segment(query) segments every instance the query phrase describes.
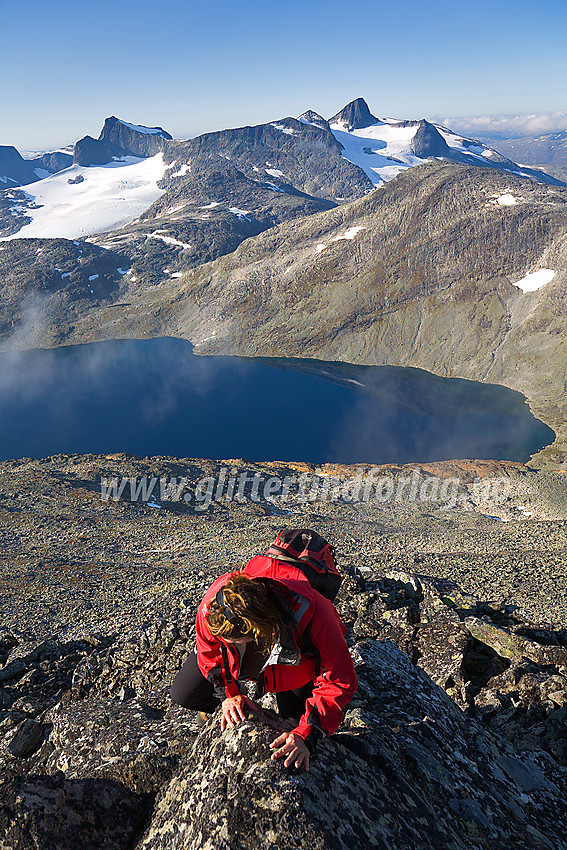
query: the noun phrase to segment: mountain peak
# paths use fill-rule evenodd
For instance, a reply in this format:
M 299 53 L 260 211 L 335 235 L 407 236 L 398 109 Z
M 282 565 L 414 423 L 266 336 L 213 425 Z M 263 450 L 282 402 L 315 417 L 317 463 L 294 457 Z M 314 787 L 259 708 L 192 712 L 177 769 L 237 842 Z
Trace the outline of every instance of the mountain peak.
M 153 156 L 163 149 L 165 141 L 171 140 L 172 136 L 160 127 L 149 127 L 131 124 L 120 119 L 115 116 L 111 116 L 105 119 L 103 128 L 97 140 L 87 136 L 77 142 L 74 153 L 74 159 L 75 163 L 86 166 L 95 165 L 102 165 L 125 156 L 146 157 Z
M 135 125 L 111 115 L 105 120 L 103 128 L 99 137 L 99 141 L 109 137 L 120 127 L 126 128 L 130 131 L 144 135 L 159 136 L 169 140 L 173 138 L 170 134 L 161 127 L 149 127 L 142 125 Z
M 450 155 L 451 149 L 441 135 L 435 126 L 423 118 L 419 123 L 417 130 L 411 144 L 412 149 L 415 155 L 425 159 L 429 157 L 445 156 Z
M 349 130 L 362 129 L 372 125 L 378 123 L 379 119 L 372 115 L 366 102 L 363 98 L 357 98 L 349 103 L 339 112 L 329 119 L 329 124 L 341 122 L 346 125 L 345 129 Z
M 329 122 L 325 119 L 318 113 L 312 110 L 308 110 L 301 114 L 298 119 L 300 122 L 317 126 L 327 130 L 329 130 Z

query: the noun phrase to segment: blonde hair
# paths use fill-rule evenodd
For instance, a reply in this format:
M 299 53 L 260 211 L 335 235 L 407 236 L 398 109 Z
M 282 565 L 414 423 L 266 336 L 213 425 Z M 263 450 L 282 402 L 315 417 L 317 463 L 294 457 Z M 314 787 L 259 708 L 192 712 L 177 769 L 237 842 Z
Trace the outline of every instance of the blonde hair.
M 209 603 L 206 618 L 209 629 L 214 636 L 225 638 L 229 640 L 251 635 L 260 647 L 269 651 L 273 646 L 279 631 L 287 626 L 285 618 L 274 599 L 267 584 L 261 579 L 252 579 L 242 574 L 237 574 L 230 579 L 222 589 L 225 603 L 233 617 L 238 618 L 236 623 L 229 621 L 222 606 L 215 597 Z

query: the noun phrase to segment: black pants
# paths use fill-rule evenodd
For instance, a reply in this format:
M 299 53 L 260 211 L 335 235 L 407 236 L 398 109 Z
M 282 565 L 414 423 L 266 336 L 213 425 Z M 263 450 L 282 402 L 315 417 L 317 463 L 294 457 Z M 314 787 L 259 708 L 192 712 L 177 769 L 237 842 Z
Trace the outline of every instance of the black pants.
M 214 711 L 222 701 L 215 695 L 213 686 L 203 675 L 198 667 L 196 654 L 192 653 L 186 660 L 171 686 L 170 693 L 171 699 L 176 703 L 188 709 L 210 713 Z M 285 718 L 300 718 L 305 709 L 305 703 L 314 690 L 312 681 L 297 689 L 277 693 L 276 697 L 279 713 Z M 242 667 L 243 679 L 248 675 L 253 678 L 249 671 L 256 665 L 256 658 L 244 656 Z

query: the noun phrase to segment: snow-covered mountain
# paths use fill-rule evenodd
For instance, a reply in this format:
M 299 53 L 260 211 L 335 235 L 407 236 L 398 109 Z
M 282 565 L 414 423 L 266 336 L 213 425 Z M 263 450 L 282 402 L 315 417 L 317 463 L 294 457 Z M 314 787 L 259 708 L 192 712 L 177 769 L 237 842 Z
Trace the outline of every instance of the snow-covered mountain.
M 157 229 L 164 238 L 177 240 L 179 246 L 198 243 L 201 247 L 186 261 L 193 265 L 232 250 L 244 239 L 281 221 L 321 210 L 322 201 L 328 206 L 359 199 L 405 170 L 435 159 L 492 168 L 555 185 L 561 182 L 543 173 L 519 166 L 482 143 L 425 120 L 401 120 L 374 117 L 364 99 L 357 98 L 328 120 L 310 109 L 297 119 L 289 117 L 253 127 L 244 127 L 204 134 L 188 141 L 176 141 L 162 128 L 132 124 L 112 116 L 106 120 L 97 140 L 87 135 L 74 146 L 74 165 L 53 175 L 39 167 L 39 159 L 25 162 L 14 148 L 0 148 L 0 176 L 3 161 L 15 176 L 3 178 L 6 189 L 0 193 L 0 238 L 55 237 L 78 238 L 116 231 L 143 217 L 142 231 L 152 234 Z M 42 159 L 43 164 L 57 167 L 59 160 L 53 159 Z M 27 177 L 29 186 L 25 191 L 16 189 Z M 118 235 L 119 242 L 132 239 L 128 233 Z M 135 239 L 146 238 L 138 232 Z M 153 206 L 163 196 L 163 203 Z
M 372 115 L 365 101 L 360 98 L 348 104 L 327 122 L 330 130 L 343 149 L 343 156 L 361 168 L 376 186 L 388 181 L 407 168 L 419 165 L 431 158 L 444 159 L 465 164 L 499 167 L 523 176 L 534 176 L 500 154 L 478 141 L 464 137 L 443 126 L 434 124 L 425 120 L 411 121 L 386 118 L 380 119 Z M 313 123 L 314 112 L 301 115 L 300 120 Z
M 29 159 L 24 158 L 14 146 L 0 146 L 0 189 L 17 187 L 38 181 L 66 167 L 72 163 L 74 157 L 68 151 L 62 150 L 44 153 Z

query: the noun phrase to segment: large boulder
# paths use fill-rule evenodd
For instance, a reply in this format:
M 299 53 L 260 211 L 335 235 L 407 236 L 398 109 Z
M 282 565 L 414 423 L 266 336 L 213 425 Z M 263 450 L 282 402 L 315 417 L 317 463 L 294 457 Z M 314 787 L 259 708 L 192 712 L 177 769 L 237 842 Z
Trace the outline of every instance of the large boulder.
M 132 841 L 143 827 L 148 811 L 147 802 L 114 781 L 89 779 L 78 781 L 68 780 L 61 774 L 54 776 L 15 777 L 8 780 L 0 780 L 0 850 L 77 850 L 118 850 L 132 846 Z
M 288 769 L 270 759 L 269 742 L 279 733 L 278 723 L 263 715 L 221 735 L 217 716 L 211 719 L 169 784 L 159 795 L 147 830 L 139 845 L 140 850 L 231 850 L 237 848 L 323 850 L 348 850 L 357 847 L 470 850 L 474 848 L 558 848 L 567 825 L 567 814 L 561 801 L 567 787 L 563 774 L 550 756 L 516 756 L 504 742 L 467 718 L 441 689 L 391 643 L 368 640 L 355 645 L 353 652 L 361 682 L 358 706 L 347 712 L 345 729 L 320 746 L 308 773 Z

